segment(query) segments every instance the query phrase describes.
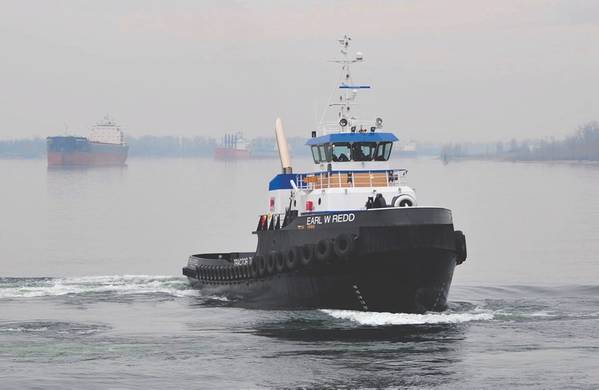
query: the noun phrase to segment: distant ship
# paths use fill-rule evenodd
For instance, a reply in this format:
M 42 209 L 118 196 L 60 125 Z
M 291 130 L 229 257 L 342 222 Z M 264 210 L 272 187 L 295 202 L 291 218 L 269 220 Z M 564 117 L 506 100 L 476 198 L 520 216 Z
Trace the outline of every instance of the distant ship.
M 215 148 L 214 153 L 214 158 L 220 160 L 225 160 L 248 159 L 251 157 L 249 148 L 249 144 L 241 132 L 238 132 L 233 134 L 225 134 L 220 145 Z
M 124 140 L 123 130 L 107 115 L 104 119 L 93 127 L 90 133 L 89 138 L 76 136 L 59 136 L 47 137 L 47 158 L 49 167 L 66 166 L 95 166 L 124 165 L 128 154 L 128 146 Z

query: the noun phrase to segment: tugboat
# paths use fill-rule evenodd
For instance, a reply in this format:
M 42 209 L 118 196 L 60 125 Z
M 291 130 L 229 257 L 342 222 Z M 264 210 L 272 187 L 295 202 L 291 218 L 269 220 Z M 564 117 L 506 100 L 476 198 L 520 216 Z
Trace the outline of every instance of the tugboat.
M 336 61 L 342 68 L 339 99 L 328 106 L 337 110 L 335 123 L 323 121 L 318 131 L 313 131 L 307 143 L 313 156 L 314 172 L 293 173 L 281 120 L 276 119 L 275 130 L 282 170 L 269 183 L 269 211 L 260 216 L 254 233 L 258 239 L 256 251 L 249 252 L 192 254 L 183 270 L 193 287 L 208 295 L 226 296 L 235 306 L 262 309 L 298 309 L 325 308 L 369 311 L 419 313 L 445 310 L 454 268 L 466 260 L 466 241 L 463 232 L 454 230 L 451 211 L 444 208 L 419 206 L 414 190 L 403 182 L 408 170 L 392 168 L 389 162 L 393 145 L 398 139 L 394 134 L 383 129 L 383 120 L 361 121 L 355 117 L 353 108 L 358 92 L 371 86 L 353 83 L 350 66 L 363 61 L 363 55 L 359 52 L 353 57 L 349 56 L 350 37 L 346 35 L 340 40 L 342 59 Z

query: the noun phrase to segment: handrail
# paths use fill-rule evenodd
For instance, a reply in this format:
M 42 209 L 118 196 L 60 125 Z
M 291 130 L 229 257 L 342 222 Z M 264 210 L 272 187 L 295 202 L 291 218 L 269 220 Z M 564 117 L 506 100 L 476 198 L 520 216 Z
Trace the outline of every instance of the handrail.
M 295 174 L 295 183 L 298 189 L 307 190 L 329 188 L 343 188 L 393 186 L 398 186 L 401 180 L 399 180 L 407 174 L 407 169 L 391 169 L 387 170 L 347 171 L 325 171 L 306 173 Z M 356 180 L 362 177 L 368 177 L 366 185 L 356 185 Z M 384 175 L 378 177 L 384 177 L 385 184 L 382 185 L 372 181 L 376 179 L 377 175 Z M 342 175 L 347 175 L 347 182 L 343 183 Z M 331 180 L 331 176 L 337 176 L 336 180 Z

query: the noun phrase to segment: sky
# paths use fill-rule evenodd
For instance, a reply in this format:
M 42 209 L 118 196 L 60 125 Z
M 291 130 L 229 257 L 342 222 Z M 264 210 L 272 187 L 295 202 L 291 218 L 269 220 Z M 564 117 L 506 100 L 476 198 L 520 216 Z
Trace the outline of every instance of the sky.
M 330 60 L 338 57 L 338 39 L 347 33 L 353 37 L 351 50 L 364 52 L 365 62 L 353 68 L 354 81 L 372 84 L 372 89 L 359 95 L 361 105 L 356 108 L 363 118 L 383 117 L 386 129 L 405 139 L 436 142 L 483 142 L 499 140 L 562 137 L 574 131 L 580 125 L 599 117 L 599 0 L 504 0 L 286 1 L 82 0 L 0 0 L 0 139 L 39 137 L 68 133 L 86 135 L 92 125 L 110 113 L 130 135 L 220 136 L 226 132 L 242 131 L 250 137 L 273 135 L 275 117 L 282 117 L 287 136 L 310 136 L 338 81 L 339 69 Z

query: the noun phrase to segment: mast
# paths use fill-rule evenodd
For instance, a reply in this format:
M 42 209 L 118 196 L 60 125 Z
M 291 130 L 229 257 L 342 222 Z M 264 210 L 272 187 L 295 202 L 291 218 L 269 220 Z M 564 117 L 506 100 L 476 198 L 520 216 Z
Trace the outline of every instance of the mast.
M 330 99 L 326 109 L 333 107 L 338 107 L 336 123 L 333 127 L 338 128 L 343 132 L 351 130 L 355 131 L 354 125 L 357 125 L 357 119 L 352 111 L 352 105 L 356 104 L 355 102 L 358 90 L 363 89 L 370 89 L 370 85 L 366 85 L 354 84 L 351 71 L 351 65 L 355 63 L 364 61 L 362 52 L 357 52 L 354 57 L 349 57 L 349 49 L 352 38 L 347 33 L 344 37 L 338 40 L 341 47 L 340 51 L 342 58 L 330 61 L 341 65 L 341 72 L 340 83 L 337 89 L 342 90 L 337 94 L 338 98 L 334 103 Z M 325 131 L 327 126 L 324 121 L 328 110 L 325 110 L 321 118 L 320 126 Z

